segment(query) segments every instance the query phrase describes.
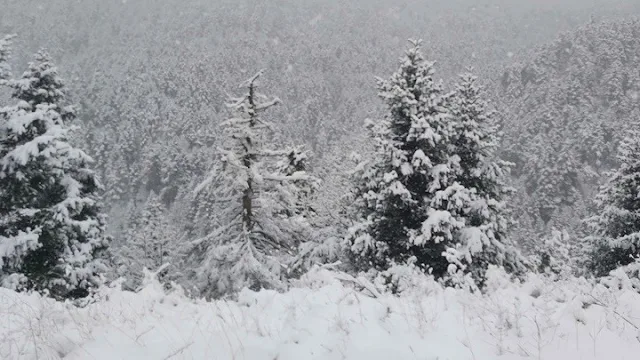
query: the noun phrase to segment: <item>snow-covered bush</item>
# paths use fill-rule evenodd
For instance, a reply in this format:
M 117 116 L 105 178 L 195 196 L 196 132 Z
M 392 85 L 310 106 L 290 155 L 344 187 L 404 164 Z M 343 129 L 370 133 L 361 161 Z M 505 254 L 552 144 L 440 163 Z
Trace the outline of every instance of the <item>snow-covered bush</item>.
M 640 293 L 640 256 L 631 263 L 611 271 L 608 276 L 603 277 L 599 279 L 600 283 L 608 287 L 616 289 L 634 290 Z
M 373 282 L 380 291 L 397 295 L 416 294 L 420 293 L 426 296 L 441 288 L 432 275 L 428 274 L 422 269 L 415 264 L 415 257 L 405 264 L 394 264 L 384 271 L 376 272 L 373 278 Z
M 574 262 L 571 253 L 571 239 L 568 232 L 565 230 L 552 229 L 551 235 L 543 240 L 540 245 L 536 250 L 536 253 L 533 257 L 532 262 L 537 271 L 543 273 L 552 274 L 560 278 L 565 278 L 570 276 L 574 271 Z

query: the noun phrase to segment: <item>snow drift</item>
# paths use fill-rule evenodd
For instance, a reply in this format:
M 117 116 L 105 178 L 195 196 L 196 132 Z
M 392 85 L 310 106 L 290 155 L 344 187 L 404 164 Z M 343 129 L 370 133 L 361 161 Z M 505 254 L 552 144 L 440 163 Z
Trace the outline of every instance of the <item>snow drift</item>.
M 242 291 L 236 301 L 192 301 L 180 291 L 165 291 L 162 285 L 148 276 L 145 287 L 137 293 L 123 291 L 115 287 L 101 289 L 93 302 L 81 308 L 44 298 L 36 294 L 21 294 L 0 288 L 0 359 L 155 359 L 293 359 L 504 359 L 637 359 L 640 352 L 640 295 L 632 290 L 623 272 L 609 279 L 607 285 L 595 285 L 583 279 L 555 281 L 532 275 L 523 283 L 509 282 L 502 270 L 490 269 L 487 291 L 481 294 L 458 289 L 444 288 L 427 278 L 411 279 L 399 296 L 389 295 L 368 282 L 362 291 L 354 284 L 365 280 L 346 281 L 339 274 L 325 270 L 315 270 L 287 293 Z

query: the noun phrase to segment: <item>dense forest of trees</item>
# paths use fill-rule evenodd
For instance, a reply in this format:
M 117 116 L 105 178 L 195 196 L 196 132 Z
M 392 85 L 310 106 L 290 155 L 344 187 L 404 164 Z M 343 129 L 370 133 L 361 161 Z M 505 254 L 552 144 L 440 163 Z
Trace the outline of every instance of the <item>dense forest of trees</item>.
M 588 215 L 594 198 L 606 172 L 621 165 L 616 156 L 618 146 L 629 130 L 635 127 L 640 116 L 640 21 L 630 20 L 614 22 L 591 22 L 572 32 L 563 34 L 554 43 L 532 50 L 531 60 L 511 66 L 502 74 L 497 99 L 504 119 L 503 130 L 505 134 L 500 154 L 507 160 L 515 163 L 513 180 L 518 192 L 512 203 L 518 214 L 517 219 L 521 225 L 514 235 L 524 246 L 536 247 L 535 239 L 548 235 L 553 228 L 568 231 L 573 245 L 582 235 L 585 228 L 580 220 Z
M 8 0 L 0 14 L 0 33 L 19 33 L 13 62 L 23 64 L 41 47 L 47 47 L 69 81 L 71 100 L 81 108 L 77 122 L 82 126 L 74 136 L 74 141 L 98 161 L 95 165 L 104 186 L 105 209 L 109 215 L 109 232 L 117 238 L 133 225 L 130 220 L 143 211 L 151 191 L 160 196 L 166 207 L 183 208 L 189 201 L 189 193 L 207 174 L 218 139 L 217 121 L 226 115 L 223 101 L 234 86 L 264 67 L 271 75 L 263 80 L 268 88 L 274 89 L 285 105 L 272 110 L 280 128 L 278 135 L 288 141 L 305 143 L 313 156 L 312 166 L 318 174 L 340 174 L 349 170 L 350 162 L 342 156 L 344 143 L 361 149 L 366 141 L 361 121 L 383 110 L 370 79 L 392 71 L 392 66 L 408 37 L 425 37 L 424 54 L 438 62 L 439 76 L 451 80 L 467 66 L 474 66 L 482 81 L 491 84 L 507 65 L 520 58 L 524 50 L 552 40 L 558 32 L 568 30 L 589 20 L 590 15 L 621 16 L 637 13 L 640 5 L 634 0 L 553 1 L 461 0 L 400 1 L 390 0 L 360 0 L 344 2 L 339 0 L 271 1 L 221 0 L 217 2 L 168 0 L 160 6 L 149 0 L 103 2 L 90 0 L 81 6 L 69 1 Z M 334 190 L 343 187 L 344 177 L 323 175 L 325 186 L 320 190 L 331 195 L 320 198 L 337 199 Z M 191 226 L 187 211 L 170 211 L 171 222 Z
M 0 279 L 2 286 L 44 292 L 61 299 L 85 296 L 105 279 L 126 276 L 128 288 L 137 289 L 143 268 L 163 268 L 161 280 L 183 284 L 194 294 L 214 298 L 233 295 L 243 288 L 281 290 L 314 265 L 333 263 L 350 273 L 384 272 L 397 265 L 409 264 L 449 285 L 458 286 L 463 278 L 481 287 L 489 265 L 502 266 L 516 277 L 532 270 L 563 276 L 574 273 L 595 277 L 639 261 L 637 225 L 639 175 L 637 122 L 640 118 L 640 22 L 631 20 L 601 22 L 594 19 L 519 62 L 510 55 L 513 49 L 491 37 L 464 43 L 475 25 L 506 29 L 514 25 L 500 20 L 488 25 L 473 17 L 454 35 L 441 34 L 427 43 L 412 40 L 395 71 L 389 68 L 407 28 L 392 28 L 380 16 L 420 23 L 407 4 L 390 8 L 381 0 L 358 13 L 357 1 L 346 6 L 350 22 L 331 15 L 335 8 L 287 7 L 289 17 L 266 5 L 226 1 L 215 13 L 196 3 L 177 9 L 171 23 L 158 23 L 153 13 L 127 26 L 165 27 L 162 38 L 138 38 L 136 30 L 115 21 L 97 43 L 97 33 L 66 34 L 64 25 L 47 46 L 61 46 L 76 52 L 60 56 L 68 81 L 63 81 L 48 52 L 40 50 L 20 77 L 10 72 L 23 61 L 24 44 L 38 41 L 20 22 L 8 29 L 20 33 L 0 40 L 0 84 L 5 92 L 0 105 Z M 356 32 L 355 40 L 333 39 L 338 24 L 350 24 L 366 20 L 378 37 Z M 71 13 L 86 22 L 120 13 L 121 9 L 105 3 L 92 15 Z M 437 3 L 438 7 L 493 14 L 494 7 Z M 221 37 L 210 37 L 209 18 L 220 19 Z M 491 64 L 456 78 L 451 76 L 476 63 Z M 290 28 L 298 28 L 312 40 L 300 45 Z M 209 20 L 182 26 L 197 11 Z M 426 59 L 436 54 L 448 59 L 441 67 Z M 525 45 L 538 41 L 520 27 Z M 121 3 L 135 14 L 142 2 Z M 392 73 L 389 79 L 378 79 L 376 100 L 374 75 Z M 138 44 L 133 56 L 115 56 Z M 452 14 L 443 21 L 454 24 L 462 20 Z M 456 53 L 444 44 L 455 37 Z M 268 76 L 251 73 L 261 67 L 268 69 Z M 230 20 L 234 15 L 249 20 L 246 24 Z M 241 96 L 230 96 L 239 82 Z M 85 51 L 105 45 L 102 53 Z M 268 89 L 280 97 L 262 95 Z M 22 5 L 9 3 L 9 11 Z

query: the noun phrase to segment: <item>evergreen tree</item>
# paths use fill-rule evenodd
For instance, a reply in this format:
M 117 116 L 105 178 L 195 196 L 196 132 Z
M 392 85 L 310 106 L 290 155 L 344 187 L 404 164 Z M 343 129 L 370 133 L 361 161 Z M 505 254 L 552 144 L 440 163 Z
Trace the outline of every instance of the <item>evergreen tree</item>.
M 586 220 L 592 233 L 584 239 L 592 253 L 592 260 L 589 265 L 590 269 L 598 275 L 605 275 L 616 267 L 631 264 L 640 254 L 640 132 L 634 131 L 621 142 L 617 158 L 620 166 L 617 170 L 611 173 L 607 182 L 601 188 L 596 198 L 596 215 Z
M 352 257 L 359 269 L 375 268 L 382 271 L 392 264 L 416 260 L 418 265 L 432 272 L 438 278 L 457 271 L 470 272 L 477 278 L 481 278 L 488 264 L 512 264 L 514 269 L 519 263 L 517 256 L 507 242 L 505 235 L 508 222 L 502 198 L 506 191 L 501 179 L 506 170 L 504 164 L 492 161 L 495 144 L 494 131 L 489 122 L 491 115 L 479 96 L 479 91 L 472 76 L 465 75 L 455 94 L 445 94 L 440 83 L 433 81 L 433 63 L 425 61 L 420 51 L 420 42 L 414 41 L 401 62 L 401 68 L 387 81 L 379 81 L 380 95 L 388 107 L 388 114 L 384 120 L 368 124 L 377 148 L 372 162 L 357 167 L 356 205 L 359 209 L 363 219 L 350 229 L 347 239 Z
M 456 181 L 466 190 L 465 203 L 458 207 L 457 217 L 464 219 L 465 227 L 459 234 L 462 252 L 458 251 L 458 261 L 464 259 L 462 268 L 473 273 L 475 279 L 481 278 L 490 264 L 498 264 L 513 272 L 524 271 L 522 260 L 508 237 L 508 227 L 513 223 L 507 210 L 505 200 L 514 191 L 505 184 L 511 163 L 495 159 L 498 148 L 498 132 L 495 120 L 495 111 L 490 110 L 482 95 L 483 88 L 477 84 L 477 77 L 469 73 L 461 74 L 451 106 L 454 130 L 451 152 L 459 157 L 460 168 L 456 175 Z
M 448 154 L 449 142 L 452 130 L 450 113 L 446 110 L 451 97 L 443 93 L 441 84 L 433 80 L 433 63 L 425 61 L 420 50 L 420 44 L 416 40 L 401 61 L 401 67 L 388 81 L 378 80 L 379 95 L 385 102 L 389 111 L 386 118 L 376 123 L 369 121 L 367 125 L 377 148 L 370 164 L 360 164 L 357 169 L 358 185 L 356 192 L 355 204 L 361 211 L 362 221 L 350 228 L 347 238 L 357 267 L 365 269 L 373 267 L 379 270 L 385 270 L 392 262 L 405 262 L 415 255 L 420 266 L 431 268 L 439 277 L 446 273 L 449 264 L 442 256 L 453 233 L 463 226 L 440 206 L 432 207 L 431 202 L 436 201 L 436 191 L 445 189 L 450 182 L 450 177 L 459 162 Z
M 171 224 L 160 196 L 152 192 L 149 197 L 142 213 L 133 220 L 130 228 L 125 234 L 123 243 L 119 250 L 122 269 L 118 273 L 131 281 L 129 286 L 135 289 L 141 282 L 143 274 L 143 267 L 153 271 L 166 263 L 172 266 L 160 274 L 162 280 L 173 280 L 175 276 L 175 268 L 180 255 L 178 245 L 179 233 L 175 224 Z
M 11 74 L 11 68 L 8 62 L 10 58 L 12 51 L 11 45 L 13 39 L 16 35 L 7 35 L 0 40 L 0 85 L 9 78 Z
M 309 163 L 308 153 L 301 147 L 292 147 L 285 150 L 285 155 L 276 163 L 276 174 L 286 179 L 277 184 L 281 187 L 280 193 L 290 198 L 282 200 L 288 203 L 295 204 L 293 209 L 287 209 L 287 215 L 302 214 L 308 217 L 316 213 L 311 204 L 312 197 L 318 188 L 319 184 L 319 180 L 312 177 L 305 177 L 301 179 L 296 179 L 296 174 L 304 174 L 308 172 Z
M 99 282 L 98 274 L 104 270 L 104 265 L 97 256 L 99 251 L 107 246 L 104 234 L 104 220 L 99 208 L 97 192 L 100 187 L 95 175 L 89 168 L 92 159 L 82 151 L 71 146 L 68 141 L 69 127 L 66 123 L 75 117 L 73 108 L 61 106 L 64 99 L 63 84 L 47 54 L 41 51 L 20 80 L 8 81 L 18 105 L 3 108 L 0 115 L 0 180 L 3 184 L 0 188 L 0 278 L 2 285 L 20 289 L 46 290 L 56 298 L 85 296 L 89 287 Z
M 280 103 L 279 99 L 270 99 L 256 92 L 257 82 L 261 72 L 244 83 L 249 90 L 243 97 L 230 100 L 227 105 L 233 116 L 222 123 L 225 137 L 221 151 L 221 162 L 212 172 L 210 179 L 199 186 L 196 192 L 207 186 L 214 187 L 215 202 L 211 208 L 216 227 L 211 233 L 194 242 L 195 247 L 192 252 L 197 268 L 194 274 L 196 285 L 204 295 L 216 297 L 233 294 L 243 288 L 259 289 L 263 288 L 282 289 L 285 285 L 284 281 L 299 245 L 308 237 L 309 226 L 303 213 L 298 210 L 298 191 L 305 182 L 313 182 L 313 178 L 306 174 L 304 170 L 294 168 L 302 163 L 300 154 L 289 149 L 270 149 L 267 145 L 272 125 L 261 116 L 263 112 Z M 287 164 L 284 172 L 282 160 Z

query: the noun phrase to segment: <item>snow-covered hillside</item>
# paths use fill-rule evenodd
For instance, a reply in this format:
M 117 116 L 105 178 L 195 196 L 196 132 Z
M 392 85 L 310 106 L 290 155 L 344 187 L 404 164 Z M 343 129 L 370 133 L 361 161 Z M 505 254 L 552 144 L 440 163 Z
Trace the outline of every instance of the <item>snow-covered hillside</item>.
M 102 288 L 95 303 L 79 308 L 34 295 L 20 294 L 0 288 L 0 359 L 154 359 L 293 359 L 442 359 L 637 359 L 639 353 L 640 295 L 625 286 L 625 275 L 608 279 L 615 290 L 579 279 L 556 282 L 532 275 L 526 282 L 519 284 L 508 281 L 501 271 L 492 268 L 486 295 L 473 294 L 463 290 L 444 289 L 431 280 L 414 278 L 409 289 L 398 296 L 381 293 L 374 289 L 359 291 L 349 281 L 339 280 L 338 274 L 325 270 L 313 271 L 302 280 L 299 287 L 284 293 L 243 291 L 237 301 L 192 301 L 178 292 L 165 293 L 159 283 L 150 280 L 138 294 L 113 288 Z

